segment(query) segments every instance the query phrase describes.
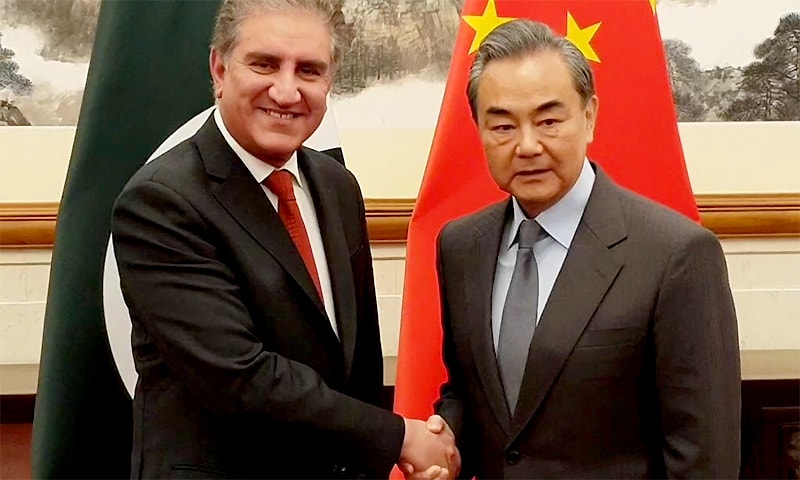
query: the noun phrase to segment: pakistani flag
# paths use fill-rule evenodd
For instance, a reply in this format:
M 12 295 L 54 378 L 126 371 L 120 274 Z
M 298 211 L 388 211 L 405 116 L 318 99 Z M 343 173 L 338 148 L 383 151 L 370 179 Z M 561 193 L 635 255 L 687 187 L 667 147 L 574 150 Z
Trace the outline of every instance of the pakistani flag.
M 33 429 L 32 469 L 34 478 L 129 478 L 132 431 L 131 394 L 136 378 L 130 351 L 130 321 L 122 300 L 112 251 L 108 250 L 112 203 L 132 174 L 147 160 L 192 135 L 212 111 L 211 79 L 208 70 L 208 45 L 219 0 L 107 0 L 102 4 L 81 112 L 59 212 L 47 303 Z M 342 159 L 334 120 L 329 115 L 307 144 Z

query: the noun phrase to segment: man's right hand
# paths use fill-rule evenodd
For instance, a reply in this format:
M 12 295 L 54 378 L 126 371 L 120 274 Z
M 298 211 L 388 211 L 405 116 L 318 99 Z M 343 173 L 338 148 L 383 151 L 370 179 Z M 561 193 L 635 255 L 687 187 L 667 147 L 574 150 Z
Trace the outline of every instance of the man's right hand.
M 405 435 L 398 464 L 407 477 L 422 474 L 427 471 L 437 478 L 450 478 L 455 477 L 460 469 L 460 457 L 452 432 L 441 417 L 434 416 L 429 419 L 428 423 L 418 420 L 404 418 L 405 426 Z M 430 469 L 434 466 L 440 466 L 443 470 Z
M 430 432 L 442 436 L 450 440 L 454 446 L 453 450 L 449 452 L 448 461 L 450 478 L 455 478 L 459 475 L 461 467 L 461 458 L 459 450 L 455 446 L 455 441 L 456 441 L 454 433 L 448 424 L 441 416 L 434 414 L 429 417 L 426 423 L 426 426 Z

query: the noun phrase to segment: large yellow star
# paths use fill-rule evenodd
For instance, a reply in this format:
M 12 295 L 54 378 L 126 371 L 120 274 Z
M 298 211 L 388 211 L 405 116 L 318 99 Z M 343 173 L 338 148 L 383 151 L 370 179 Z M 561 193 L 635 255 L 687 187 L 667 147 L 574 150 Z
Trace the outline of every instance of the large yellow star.
M 489 0 L 481 16 L 464 15 L 462 17 L 467 24 L 475 30 L 475 35 L 468 53 L 471 54 L 478 50 L 481 43 L 489 33 L 497 27 L 514 19 L 507 17 L 497 17 L 495 0 Z
M 649 0 L 651 7 L 653 11 L 653 13 L 656 13 L 656 4 L 657 0 Z
M 581 29 L 569 11 L 567 13 L 567 33 L 566 38 L 574 44 L 583 54 L 589 60 L 597 63 L 601 63 L 599 58 L 591 45 L 591 41 L 603 22 L 599 22 L 585 28 Z

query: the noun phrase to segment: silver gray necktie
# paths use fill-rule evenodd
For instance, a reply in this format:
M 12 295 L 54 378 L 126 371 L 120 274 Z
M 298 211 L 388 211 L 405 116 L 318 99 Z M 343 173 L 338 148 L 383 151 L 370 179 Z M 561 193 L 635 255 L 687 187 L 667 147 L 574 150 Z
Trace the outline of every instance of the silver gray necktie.
M 529 347 L 536 325 L 538 298 L 538 272 L 537 263 L 534 255 L 533 246 L 542 232 L 540 225 L 535 220 L 529 219 L 522 222 L 518 232 L 518 253 L 510 285 L 503 309 L 498 345 L 497 360 L 510 414 L 514 413 L 527 361 Z

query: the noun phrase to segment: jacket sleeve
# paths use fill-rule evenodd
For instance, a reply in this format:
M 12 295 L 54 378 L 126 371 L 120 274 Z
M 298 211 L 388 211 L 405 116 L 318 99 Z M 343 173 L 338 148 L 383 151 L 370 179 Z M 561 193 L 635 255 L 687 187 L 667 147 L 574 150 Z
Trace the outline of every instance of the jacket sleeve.
M 657 300 L 653 325 L 657 390 L 663 434 L 663 455 L 668 478 L 738 478 L 740 462 L 741 379 L 737 321 L 723 253 L 720 244 L 711 232 L 703 229 L 676 247 L 669 261 Z
M 443 339 L 442 349 L 444 362 L 447 373 L 447 380 L 440 388 L 440 396 L 434 406 L 435 412 L 443 418 L 454 432 L 457 446 L 461 455 L 462 466 L 459 478 L 474 478 L 474 468 L 471 464 L 471 460 L 477 457 L 474 452 L 474 436 L 471 432 L 471 427 L 466 421 L 464 401 L 463 400 L 464 384 L 457 360 L 452 330 L 446 274 L 446 269 L 444 265 L 444 249 L 443 245 L 446 227 L 440 235 L 437 242 L 437 272 L 439 285 Z

